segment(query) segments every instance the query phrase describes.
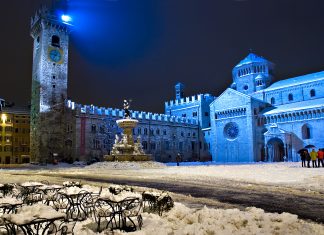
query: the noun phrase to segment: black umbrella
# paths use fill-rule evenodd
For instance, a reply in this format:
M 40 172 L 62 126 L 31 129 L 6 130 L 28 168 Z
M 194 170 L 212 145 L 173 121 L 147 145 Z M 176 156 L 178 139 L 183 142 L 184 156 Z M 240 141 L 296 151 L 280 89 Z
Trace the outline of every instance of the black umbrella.
M 296 153 L 300 154 L 301 152 L 308 151 L 306 148 L 303 148 L 301 149 Z
M 310 144 L 310 145 L 305 146 L 305 148 L 315 148 L 315 146 Z

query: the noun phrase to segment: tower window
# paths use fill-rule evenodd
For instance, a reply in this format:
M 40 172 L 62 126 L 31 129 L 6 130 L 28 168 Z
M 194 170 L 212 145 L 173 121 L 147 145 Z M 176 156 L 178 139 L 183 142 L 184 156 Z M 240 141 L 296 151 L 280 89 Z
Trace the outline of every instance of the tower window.
M 54 35 L 53 37 L 52 35 L 52 40 L 51 45 L 55 47 L 60 47 L 60 38 L 58 36 Z
M 275 103 L 275 98 L 273 96 L 270 101 L 273 106 Z
M 293 101 L 293 94 L 289 94 L 288 97 L 288 101 Z
M 311 97 L 315 97 L 316 94 L 314 89 L 313 89 L 311 90 L 310 91 L 310 95 Z
M 53 85 L 53 88 L 55 88 L 55 85 Z
M 246 85 L 242 88 L 245 90 L 248 90 L 248 85 Z

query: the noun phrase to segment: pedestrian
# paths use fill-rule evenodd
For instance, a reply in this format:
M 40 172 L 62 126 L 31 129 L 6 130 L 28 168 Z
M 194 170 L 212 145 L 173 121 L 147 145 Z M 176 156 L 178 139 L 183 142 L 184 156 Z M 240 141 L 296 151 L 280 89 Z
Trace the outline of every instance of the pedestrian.
M 310 154 L 312 162 L 312 167 L 314 167 L 312 168 L 317 167 L 317 163 L 316 160 L 317 162 L 317 157 L 318 155 L 316 151 L 314 150 L 316 149 L 312 149 L 312 150 Z
M 300 155 L 302 163 L 302 167 L 306 167 L 306 155 L 305 150 L 302 150 L 300 153 Z
M 311 158 L 309 153 L 308 150 L 303 151 L 305 152 L 306 159 L 307 163 L 307 167 L 310 168 L 310 164 Z
M 179 166 L 179 164 L 181 160 L 181 155 L 179 152 L 176 157 L 177 166 Z
M 320 167 L 320 162 L 322 165 L 323 168 L 324 166 L 324 159 L 323 161 L 324 157 L 324 150 L 323 152 L 324 149 L 319 149 L 318 153 L 317 151 L 318 157 L 317 155 L 318 161 L 318 167 Z

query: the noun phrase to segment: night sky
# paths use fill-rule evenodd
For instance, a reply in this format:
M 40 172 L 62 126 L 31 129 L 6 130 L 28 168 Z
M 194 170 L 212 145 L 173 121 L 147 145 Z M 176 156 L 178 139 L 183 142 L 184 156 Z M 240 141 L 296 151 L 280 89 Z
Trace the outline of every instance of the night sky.
M 77 103 L 122 108 L 122 100 L 127 97 L 133 100 L 131 109 L 155 112 L 164 112 L 164 102 L 174 98 L 174 85 L 178 82 L 185 83 L 185 96 L 201 93 L 210 93 L 217 96 L 232 84 L 231 69 L 249 53 L 250 49 L 276 64 L 276 80 L 324 70 L 324 0 L 107 0 L 69 0 L 68 11 L 73 18 L 75 27 L 71 37 L 69 55 L 69 83 L 68 96 Z M 1 57 L 1 82 L 0 97 L 21 105 L 30 103 L 32 64 L 32 39 L 29 34 L 30 26 L 30 18 L 41 4 L 52 2 L 43 0 L 11 0 L 1 2 L 1 12 L 0 16 L 2 24 L 0 41 Z

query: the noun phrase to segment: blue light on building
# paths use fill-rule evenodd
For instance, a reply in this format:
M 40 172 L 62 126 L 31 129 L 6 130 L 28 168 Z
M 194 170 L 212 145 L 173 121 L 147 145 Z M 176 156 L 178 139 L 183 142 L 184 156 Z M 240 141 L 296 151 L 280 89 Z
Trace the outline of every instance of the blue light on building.
M 65 14 L 61 16 L 62 21 L 65 23 L 71 23 L 72 21 L 72 20 L 71 16 L 67 15 L 66 16 Z

